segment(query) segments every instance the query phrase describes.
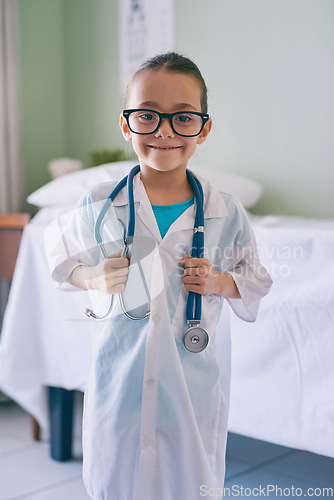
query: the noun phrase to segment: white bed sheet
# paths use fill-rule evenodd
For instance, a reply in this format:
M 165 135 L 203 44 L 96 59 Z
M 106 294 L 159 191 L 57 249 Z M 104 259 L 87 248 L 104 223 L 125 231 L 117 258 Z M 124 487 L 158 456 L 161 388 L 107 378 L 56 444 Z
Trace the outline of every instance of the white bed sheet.
M 253 324 L 243 322 L 231 313 L 232 339 L 232 378 L 229 429 L 241 434 L 334 457 L 334 289 L 333 285 L 334 267 L 333 251 L 334 245 L 334 221 L 271 216 L 267 217 L 252 217 L 261 259 L 271 272 L 274 282 L 271 293 L 263 299 L 257 321 Z M 0 388 L 36 417 L 44 429 L 48 428 L 46 386 L 58 386 L 70 389 L 84 390 L 91 362 L 91 334 L 92 320 L 87 319 L 82 312 L 89 302 L 87 291 L 70 291 L 70 287 L 59 287 L 51 280 L 45 255 L 43 241 L 45 224 L 60 213 L 51 209 L 43 209 L 25 229 L 4 320 L 0 346 Z
M 16 401 L 39 421 L 42 428 L 47 431 L 49 426 L 47 392 L 46 387 L 51 386 L 73 389 L 84 390 L 91 362 L 91 321 L 83 314 L 84 308 L 88 306 L 87 293 L 66 285 L 59 286 L 52 280 L 45 253 L 44 232 L 46 225 L 66 209 L 59 210 L 53 209 L 43 209 L 24 229 L 3 323 L 0 342 L 0 389 Z
M 233 315 L 231 319 L 232 333 L 232 378 L 229 429 L 234 432 L 284 445 L 334 457 L 334 288 L 333 284 L 334 270 L 334 220 L 313 220 L 294 217 L 275 217 L 251 218 L 262 260 L 271 273 L 274 281 L 270 294 L 263 299 L 257 322 L 247 325 Z

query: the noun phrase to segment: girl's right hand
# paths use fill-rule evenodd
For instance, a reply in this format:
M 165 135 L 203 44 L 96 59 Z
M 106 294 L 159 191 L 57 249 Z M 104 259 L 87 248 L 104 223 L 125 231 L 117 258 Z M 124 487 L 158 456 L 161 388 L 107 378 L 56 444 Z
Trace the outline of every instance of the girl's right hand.
M 84 289 L 95 290 L 110 294 L 121 293 L 125 288 L 129 270 L 129 257 L 121 257 L 121 251 L 112 255 L 107 259 L 102 260 L 97 266 L 88 267 L 86 266 L 80 266 L 76 267 L 67 281 L 74 285 Z

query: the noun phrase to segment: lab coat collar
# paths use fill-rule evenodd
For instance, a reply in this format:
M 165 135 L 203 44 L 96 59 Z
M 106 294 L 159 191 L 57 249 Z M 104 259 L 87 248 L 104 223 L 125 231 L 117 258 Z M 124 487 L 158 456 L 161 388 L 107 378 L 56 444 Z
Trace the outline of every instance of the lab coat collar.
M 203 190 L 204 198 L 204 215 L 205 219 L 226 217 L 228 215 L 227 208 L 222 195 L 220 191 L 208 180 L 200 176 L 196 173 L 192 172 L 195 177 L 200 181 Z
M 137 212 L 137 216 L 141 219 L 143 223 L 152 234 L 159 243 L 161 243 L 162 239 L 160 231 L 149 199 L 143 183 L 140 178 L 140 174 L 135 176 L 134 181 L 134 197 L 135 203 L 139 201 L 139 207 Z
M 204 219 L 219 218 L 226 217 L 228 214 L 224 200 L 221 193 L 207 180 L 192 172 L 195 177 L 200 181 L 203 190 L 204 200 Z M 196 204 L 194 204 L 185 211 L 170 227 L 168 233 L 172 233 L 176 231 L 180 231 L 188 229 L 193 230 L 196 210 Z
M 137 214 L 145 225 L 153 235 L 160 243 L 162 240 L 158 226 L 148 197 L 144 186 L 139 175 L 134 176 L 134 199 L 135 203 L 139 203 Z M 206 179 L 192 172 L 195 177 L 200 181 L 203 190 L 204 198 L 204 218 L 206 219 L 226 217 L 228 215 L 227 208 L 221 193 Z M 189 229 L 193 229 L 194 225 L 195 205 L 192 205 L 180 216 L 170 228 L 170 232 Z M 118 206 L 127 205 L 127 190 L 124 188 L 118 195 L 112 204 Z

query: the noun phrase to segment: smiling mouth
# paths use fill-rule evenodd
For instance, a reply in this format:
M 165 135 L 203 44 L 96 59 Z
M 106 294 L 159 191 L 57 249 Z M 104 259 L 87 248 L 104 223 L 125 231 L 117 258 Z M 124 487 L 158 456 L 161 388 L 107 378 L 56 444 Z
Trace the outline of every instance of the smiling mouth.
M 148 145 L 150 148 L 162 151 L 169 151 L 176 150 L 180 148 L 182 147 L 180 146 L 175 146 L 177 147 L 169 146 L 162 146 Z

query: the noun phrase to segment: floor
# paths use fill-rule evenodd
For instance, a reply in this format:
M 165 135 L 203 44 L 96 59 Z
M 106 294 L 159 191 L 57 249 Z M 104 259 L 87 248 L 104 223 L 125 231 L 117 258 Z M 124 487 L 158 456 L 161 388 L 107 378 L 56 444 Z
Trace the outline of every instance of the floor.
M 74 457 L 70 462 L 59 463 L 49 459 L 49 444 L 47 439 L 37 442 L 32 441 L 29 416 L 13 402 L 0 400 L 0 500 L 85 500 L 89 498 L 85 491 L 81 477 L 82 457 L 80 437 L 82 398 L 78 392 L 76 402 L 74 448 Z M 228 441 L 225 492 L 226 497 L 245 497 L 253 499 L 261 497 L 314 496 L 321 498 L 334 496 L 334 459 L 275 445 L 230 433 Z M 219 498 L 219 491 L 214 491 L 203 485 L 201 498 Z

